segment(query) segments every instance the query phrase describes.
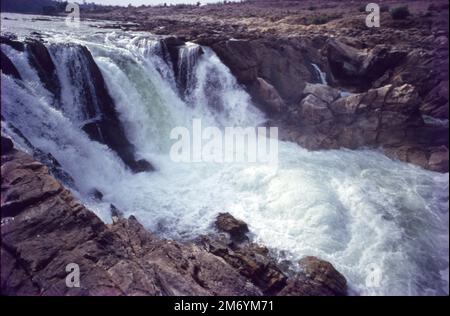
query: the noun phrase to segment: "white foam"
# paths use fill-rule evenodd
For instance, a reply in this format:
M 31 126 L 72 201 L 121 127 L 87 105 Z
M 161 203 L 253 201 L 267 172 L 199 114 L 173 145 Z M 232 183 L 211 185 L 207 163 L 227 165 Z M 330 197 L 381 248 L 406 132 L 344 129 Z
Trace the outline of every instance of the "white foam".
M 293 143 L 280 142 L 279 166 L 260 164 L 219 164 L 211 163 L 177 164 L 170 161 L 168 154 L 170 145 L 168 130 L 179 125 L 190 127 L 193 118 L 201 118 L 208 124 L 224 126 L 259 124 L 263 117 L 252 105 L 248 96 L 213 52 L 207 48 L 197 63 L 191 89 L 186 102 L 181 101 L 172 81 L 163 74 L 171 70 L 139 45 L 132 38 L 149 35 L 114 32 L 107 35 L 77 35 L 69 40 L 88 45 L 101 70 L 131 141 L 137 146 L 140 156 L 150 159 L 159 171 L 150 173 L 130 174 L 116 155 L 105 146 L 89 140 L 86 134 L 80 131 L 78 118 L 58 110 L 40 84 L 36 85 L 28 78 L 23 85 L 2 74 L 2 113 L 7 121 L 19 127 L 35 146 L 52 153 L 75 180 L 78 196 L 104 220 L 108 221 L 109 203 L 113 203 L 127 215 L 135 214 L 145 226 L 165 237 L 178 238 L 192 238 L 212 230 L 212 223 L 218 212 L 228 211 L 247 222 L 256 240 L 278 251 L 280 258 L 295 261 L 306 255 L 315 255 L 330 261 L 347 277 L 353 293 L 366 295 L 409 294 L 435 295 L 448 293 L 448 174 L 433 173 L 412 165 L 390 160 L 378 152 L 365 150 L 354 151 L 340 150 L 310 152 Z M 37 78 L 22 55 L 8 51 L 23 77 Z M 94 187 L 104 193 L 104 203 L 95 202 L 88 195 Z M 67 37 L 54 36 L 50 41 L 68 41 Z

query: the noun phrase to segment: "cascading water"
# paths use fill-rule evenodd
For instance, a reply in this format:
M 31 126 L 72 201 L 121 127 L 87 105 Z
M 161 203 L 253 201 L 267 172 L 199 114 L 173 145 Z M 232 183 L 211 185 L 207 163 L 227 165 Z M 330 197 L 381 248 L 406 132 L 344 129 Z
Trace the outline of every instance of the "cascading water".
M 188 74 L 186 96 L 178 90 L 173 64 L 167 62 L 159 39 L 145 34 L 108 31 L 94 32 L 92 28 L 84 27 L 75 33 L 63 28 L 63 21 L 56 19 L 50 22 L 36 22 L 32 29 L 41 28 L 56 66 L 61 89 L 61 100 L 46 89 L 35 69 L 30 66 L 27 54 L 2 44 L 1 49 L 12 60 L 23 80 L 2 74 L 2 116 L 6 122 L 20 130 L 33 146 L 53 155 L 74 181 L 74 193 L 105 222 L 110 220 L 110 202 L 127 215 L 135 215 L 148 228 L 168 238 L 192 238 L 212 230 L 211 223 L 218 212 L 228 211 L 248 223 L 256 241 L 264 243 L 282 258 L 295 261 L 306 255 L 316 255 L 333 263 L 346 277 L 354 294 L 372 295 L 409 294 L 448 294 L 448 174 L 433 173 L 412 165 L 390 160 L 378 152 L 366 150 L 337 150 L 310 152 L 293 143 L 279 142 L 279 165 L 231 163 L 173 163 L 168 154 L 172 141 L 168 138 L 172 128 L 178 126 L 190 127 L 194 118 L 201 118 L 203 123 L 220 127 L 258 125 L 264 121 L 263 115 L 253 107 L 246 92 L 241 89 L 227 68 L 210 49 L 203 47 L 203 52 L 194 63 L 188 58 L 182 63 Z M 73 45 L 82 45 L 88 48 L 101 72 L 128 139 L 134 146 L 137 158 L 150 160 L 158 171 L 135 173 L 130 171 L 116 153 L 106 145 L 93 140 L 81 129 L 87 118 L 82 114 L 80 97 L 86 88 L 80 80 L 78 85 L 65 81 L 66 74 L 75 66 L 84 73 L 81 59 L 74 57 Z M 1 129 L 12 137 L 18 146 L 30 151 L 29 146 L 3 122 Z M 9 20 L 6 29 L 23 36 L 30 32 L 18 22 Z M 103 192 L 103 201 L 95 200 L 92 196 L 93 189 Z

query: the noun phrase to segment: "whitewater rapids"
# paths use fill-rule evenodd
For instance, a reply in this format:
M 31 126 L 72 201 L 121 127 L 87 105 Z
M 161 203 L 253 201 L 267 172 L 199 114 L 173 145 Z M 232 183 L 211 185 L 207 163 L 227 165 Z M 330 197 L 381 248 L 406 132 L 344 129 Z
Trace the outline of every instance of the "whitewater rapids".
M 380 153 L 372 150 L 338 150 L 310 152 L 293 143 L 279 142 L 279 166 L 259 164 L 173 163 L 168 154 L 172 142 L 169 137 L 172 128 L 178 126 L 191 127 L 193 118 L 201 118 L 204 125 L 223 126 L 255 126 L 264 122 L 264 117 L 252 104 L 249 96 L 238 84 L 228 69 L 209 48 L 203 48 L 204 54 L 193 61 L 196 45 L 186 46 L 183 50 L 183 69 L 187 69 L 189 85 L 185 96 L 180 96 L 176 86 L 175 74 L 158 53 L 161 48 L 158 40 L 146 34 L 99 29 L 84 25 L 76 30 L 66 29 L 62 19 L 31 22 L 29 16 L 7 14 L 12 20 L 2 21 L 2 31 L 12 32 L 22 37 L 37 29 L 43 35 L 57 69 L 62 96 L 58 101 L 41 83 L 36 72 L 29 64 L 26 52 L 19 52 L 2 43 L 2 49 L 18 69 L 23 81 L 1 74 L 2 117 L 21 131 L 34 146 L 53 155 L 74 180 L 73 192 L 104 221 L 110 221 L 110 203 L 128 215 L 134 215 L 149 229 L 165 237 L 179 239 L 189 239 L 213 230 L 211 223 L 219 212 L 227 211 L 248 223 L 254 239 L 270 247 L 280 259 L 294 262 L 306 255 L 313 255 L 329 261 L 348 279 L 352 295 L 445 295 L 449 293 L 449 250 L 448 175 L 427 171 L 415 166 L 389 159 Z M 81 60 L 68 42 L 86 46 L 99 66 L 129 139 L 137 149 L 137 156 L 151 161 L 158 171 L 132 174 L 107 146 L 91 140 L 80 128 L 84 119 L 78 108 L 76 95 L 82 92 L 76 76 L 68 71 L 68 65 Z M 28 145 L 4 123 L 1 130 L 11 136 L 20 148 L 30 152 Z M 95 188 L 104 194 L 102 202 L 96 201 L 91 195 Z

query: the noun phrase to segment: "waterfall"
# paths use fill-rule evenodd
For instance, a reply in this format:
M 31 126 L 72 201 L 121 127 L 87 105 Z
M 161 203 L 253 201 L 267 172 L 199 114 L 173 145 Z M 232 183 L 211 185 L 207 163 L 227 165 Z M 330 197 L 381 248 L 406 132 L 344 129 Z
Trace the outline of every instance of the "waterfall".
M 191 88 L 188 84 L 193 83 L 194 68 L 199 58 L 203 54 L 203 50 L 201 46 L 193 43 L 187 43 L 179 49 L 178 65 L 177 69 L 178 73 L 177 76 L 181 91 Z
M 148 228 L 164 237 L 189 240 L 212 230 L 211 224 L 218 212 L 227 211 L 247 222 L 257 241 L 266 245 L 284 259 L 294 262 L 306 255 L 315 255 L 331 262 L 345 275 L 354 294 L 385 295 L 448 294 L 448 174 L 438 174 L 404 163 L 388 159 L 379 152 L 367 150 L 337 150 L 310 152 L 293 143 L 279 142 L 279 165 L 231 163 L 174 163 L 168 155 L 171 144 L 169 133 L 176 126 L 191 126 L 193 118 L 201 118 L 205 124 L 222 128 L 226 126 L 255 126 L 264 123 L 264 117 L 253 105 L 248 95 L 212 50 L 206 47 L 169 45 L 162 38 L 142 33 L 131 33 L 108 30 L 96 33 L 90 28 L 78 30 L 75 35 L 63 29 L 62 24 L 48 28 L 48 24 L 41 22 L 47 36 L 45 45 L 55 66 L 60 90 L 59 96 L 43 82 L 37 68 L 30 63 L 29 53 L 1 44 L 1 50 L 17 68 L 21 78 L 1 73 L 2 131 L 10 135 L 16 144 L 27 150 L 31 149 L 18 134 L 11 131 L 9 125 L 15 126 L 34 147 L 53 156 L 72 179 L 74 194 L 103 220 L 109 223 L 111 202 L 127 216 L 134 215 Z M 150 161 L 157 171 L 133 173 L 113 145 L 102 139 L 104 123 L 122 126 L 124 137 L 133 149 L 134 158 Z M 93 123 L 99 130 L 97 139 L 86 127 Z M 186 82 L 186 91 L 179 93 L 178 78 Z M 92 197 L 93 190 L 103 192 L 103 199 L 99 201 Z M 175 68 L 171 57 L 175 51 L 180 58 Z M 21 34 L 27 31 L 15 24 L 16 31 Z M 322 82 L 326 83 L 325 75 L 320 75 Z
M 326 79 L 326 73 L 322 72 L 318 65 L 317 65 L 313 63 L 310 65 L 312 65 L 317 73 L 319 78 L 320 78 L 320 83 L 326 85 L 328 85 L 328 83 Z

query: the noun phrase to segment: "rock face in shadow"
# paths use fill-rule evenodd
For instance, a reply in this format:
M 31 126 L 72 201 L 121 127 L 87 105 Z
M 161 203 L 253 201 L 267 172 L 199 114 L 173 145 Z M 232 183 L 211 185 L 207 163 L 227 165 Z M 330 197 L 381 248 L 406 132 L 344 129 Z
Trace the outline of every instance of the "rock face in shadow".
M 311 64 L 312 44 L 306 40 L 298 40 L 280 39 L 275 42 L 271 40 L 260 39 L 252 40 L 236 40 L 222 41 L 212 44 L 212 48 L 220 58 L 230 69 L 239 82 L 245 86 L 256 103 L 266 112 L 273 115 L 283 112 L 286 104 L 299 99 L 306 82 L 321 82 Z
M 346 294 L 346 284 L 326 262 L 308 264 L 308 270 L 299 272 L 289 279 L 280 269 L 265 247 L 249 242 L 237 242 L 224 235 L 201 236 L 194 242 L 181 242 L 161 239 L 145 229 L 134 217 L 123 219 L 118 214 L 112 224 L 106 225 L 93 213 L 77 201 L 70 192 L 49 174 L 48 168 L 34 160 L 31 156 L 14 149 L 10 140 L 2 136 L 1 176 L 1 218 L 2 222 L 1 239 L 1 294 L 6 295 L 224 295 L 329 295 Z M 80 268 L 80 287 L 67 287 L 66 282 L 66 266 L 74 263 Z M 228 215 L 227 222 L 244 224 Z
M 1 72 L 7 75 L 10 75 L 17 79 L 21 79 L 20 75 L 18 71 L 10 59 L 0 50 L 0 60 Z
M 28 54 L 29 61 L 31 66 L 34 67 L 44 87 L 54 95 L 59 100 L 61 92 L 61 87 L 59 81 L 55 65 L 48 51 L 46 46 L 41 41 L 37 40 L 28 40 L 25 44 L 25 48 Z
M 396 68 L 407 56 L 407 51 L 385 45 L 377 45 L 367 53 L 345 44 L 338 40 L 334 39 L 330 39 L 326 45 L 327 59 L 331 72 L 331 74 L 338 83 L 347 86 L 351 86 L 360 89 L 366 90 L 372 87 L 372 83 L 386 73 L 387 70 Z

